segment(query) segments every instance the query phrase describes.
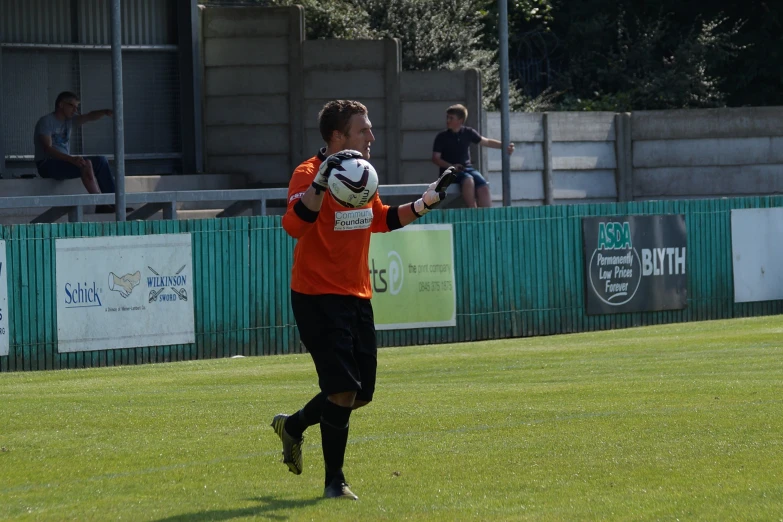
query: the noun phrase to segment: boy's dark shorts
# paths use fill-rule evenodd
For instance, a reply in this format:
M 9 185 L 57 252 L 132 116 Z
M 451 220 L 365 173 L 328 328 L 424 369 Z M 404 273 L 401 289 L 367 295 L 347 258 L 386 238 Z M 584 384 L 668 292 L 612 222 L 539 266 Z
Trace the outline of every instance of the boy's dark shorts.
M 374 393 L 377 363 L 377 346 L 373 312 L 370 300 L 353 296 L 333 295 L 307 295 L 291 290 L 292 308 L 302 342 L 312 357 L 318 374 L 320 390 L 328 395 L 351 391 L 357 391 L 356 400 L 371 401 Z

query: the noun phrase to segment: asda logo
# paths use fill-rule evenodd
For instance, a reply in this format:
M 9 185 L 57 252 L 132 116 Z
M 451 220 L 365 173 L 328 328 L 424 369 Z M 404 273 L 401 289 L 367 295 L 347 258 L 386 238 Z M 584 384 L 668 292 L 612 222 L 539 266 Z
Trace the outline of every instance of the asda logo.
M 642 273 L 640 257 L 633 245 L 630 223 L 626 221 L 618 222 L 598 222 L 597 245 L 591 256 L 589 267 L 589 281 L 595 295 L 604 303 L 611 306 L 617 306 L 627 303 L 632 300 L 639 287 Z
M 624 223 L 614 222 L 605 223 L 601 222 L 598 228 L 598 249 L 601 250 L 629 249 L 633 248 L 631 236 L 630 222 L 622 222 Z

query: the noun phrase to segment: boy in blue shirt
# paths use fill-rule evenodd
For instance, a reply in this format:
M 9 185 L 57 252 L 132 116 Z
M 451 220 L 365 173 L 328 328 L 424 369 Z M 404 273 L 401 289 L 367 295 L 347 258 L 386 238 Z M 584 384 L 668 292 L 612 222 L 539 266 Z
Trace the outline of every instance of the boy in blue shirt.
M 491 197 L 488 183 L 481 173 L 472 167 L 469 148 L 471 143 L 497 149 L 503 147 L 500 141 L 483 137 L 474 129 L 464 125 L 468 112 L 465 106 L 458 104 L 449 107 L 446 112 L 447 129 L 436 136 L 433 146 L 432 162 L 439 166 L 441 174 L 449 167 L 454 166 L 457 171 L 457 176 L 456 180 L 461 186 L 462 197 L 467 207 L 492 207 Z M 514 152 L 514 144 L 510 143 L 507 150 L 510 155 Z

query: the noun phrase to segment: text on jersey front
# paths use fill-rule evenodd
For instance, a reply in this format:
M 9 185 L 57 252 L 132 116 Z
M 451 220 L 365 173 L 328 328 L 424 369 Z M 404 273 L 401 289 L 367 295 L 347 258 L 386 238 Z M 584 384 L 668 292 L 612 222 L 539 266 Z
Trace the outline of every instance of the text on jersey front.
M 335 220 L 334 231 L 344 231 L 370 228 L 373 220 L 373 213 L 372 208 L 367 208 L 361 209 L 335 212 Z

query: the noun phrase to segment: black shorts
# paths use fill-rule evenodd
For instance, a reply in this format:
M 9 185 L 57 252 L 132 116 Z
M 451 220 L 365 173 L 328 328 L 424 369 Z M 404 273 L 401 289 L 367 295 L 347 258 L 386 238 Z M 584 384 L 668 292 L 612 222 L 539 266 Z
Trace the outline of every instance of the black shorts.
M 351 391 L 357 391 L 356 400 L 371 401 L 374 393 L 376 379 L 377 357 L 377 346 L 373 312 L 370 300 L 352 296 L 334 295 L 306 295 L 291 290 L 292 307 L 302 343 L 313 358 L 318 376 L 320 389 L 328 395 Z

